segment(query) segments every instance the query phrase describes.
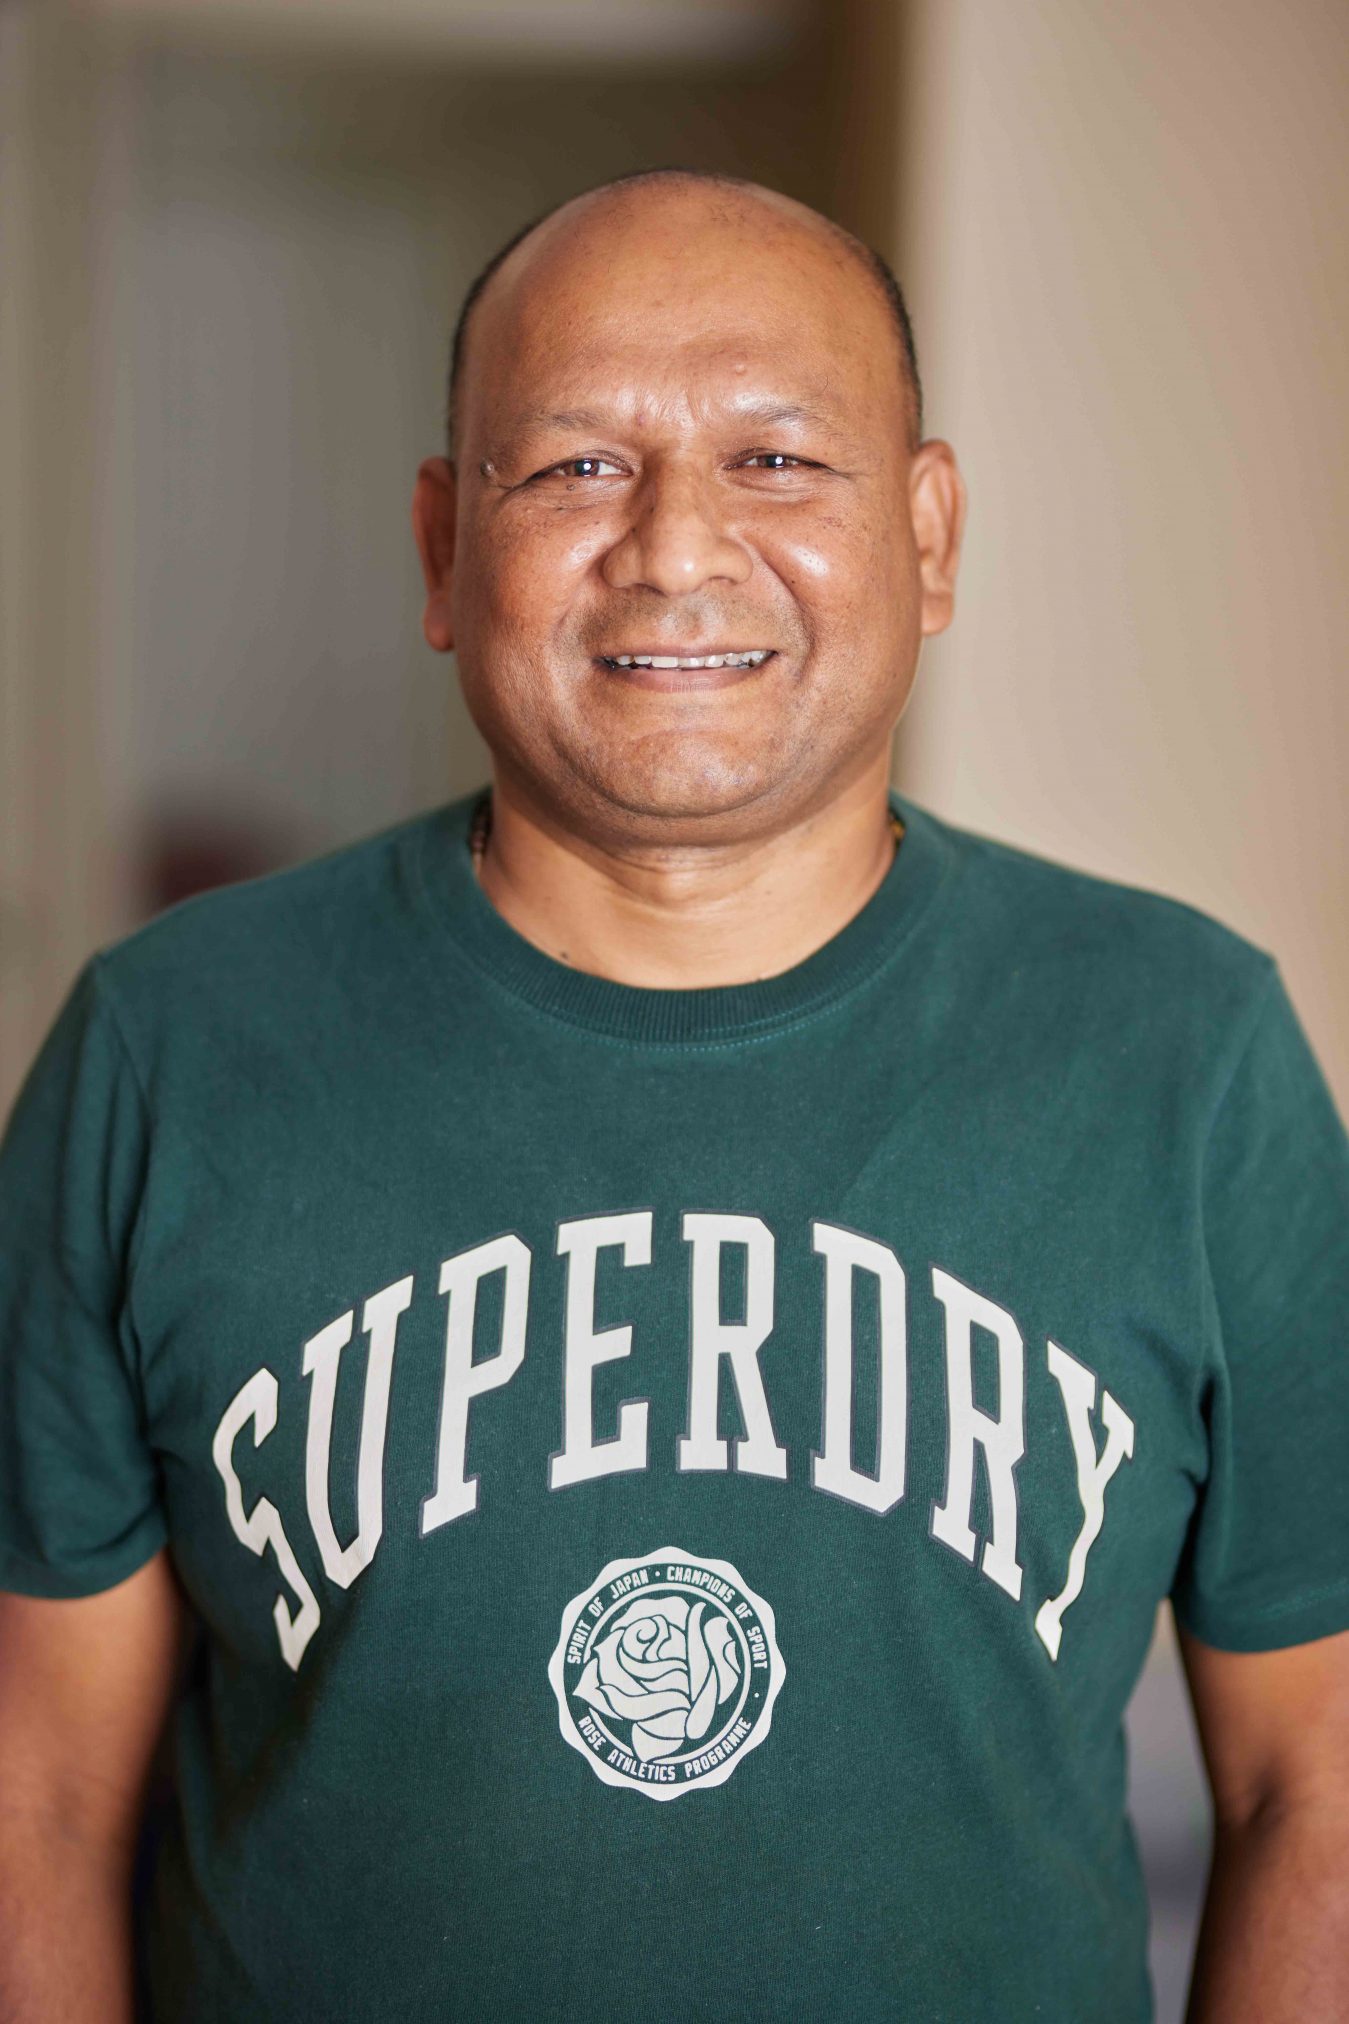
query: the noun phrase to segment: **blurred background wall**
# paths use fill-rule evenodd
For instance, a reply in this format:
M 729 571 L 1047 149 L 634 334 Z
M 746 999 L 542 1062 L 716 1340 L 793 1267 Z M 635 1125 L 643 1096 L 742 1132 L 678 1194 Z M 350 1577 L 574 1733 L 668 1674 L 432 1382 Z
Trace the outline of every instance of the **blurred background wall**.
M 447 331 L 468 278 L 518 223 L 580 187 L 627 168 L 674 160 L 750 173 L 832 211 L 895 258 L 915 315 L 932 429 L 956 442 L 973 495 L 959 618 L 931 646 L 895 752 L 899 784 L 955 821 L 1205 907 L 1275 952 L 1342 1103 L 1349 1107 L 1349 831 L 1345 821 L 1349 365 L 1349 197 L 1342 109 L 1349 101 L 1349 9 L 1324 0 L 854 0 L 0 0 L 0 1110 L 87 951 L 184 893 L 337 845 L 485 779 L 488 765 L 445 662 L 424 647 L 408 505 L 417 460 L 440 447 Z M 1166 1617 L 1131 1715 L 1134 1811 L 1153 1898 L 1159 2024 L 1179 2018 L 1208 1829 L 1191 1728 Z
M 973 499 L 958 628 L 933 648 L 902 733 L 902 778 L 955 819 L 1202 906 L 1275 952 L 1343 1103 L 1349 1096 L 1349 840 L 1343 809 L 1349 749 L 1349 356 L 1341 335 L 1349 321 L 1349 9 L 1337 0 L 1189 0 L 1182 8 L 1131 0 L 919 0 L 907 17 L 900 235 L 937 428 L 957 442 Z

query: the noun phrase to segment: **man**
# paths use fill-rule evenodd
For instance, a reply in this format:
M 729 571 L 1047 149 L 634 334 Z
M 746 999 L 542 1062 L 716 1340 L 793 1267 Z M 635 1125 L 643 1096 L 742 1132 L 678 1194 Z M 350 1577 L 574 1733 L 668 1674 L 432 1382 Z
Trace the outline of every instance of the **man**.
M 422 466 L 414 505 L 431 644 L 450 649 L 493 759 L 490 796 L 475 794 L 325 861 L 185 905 L 89 965 L 29 1081 L 5 1150 L 0 1533 L 0 1884 L 6 2017 L 116 2020 L 129 2014 L 128 1858 L 184 1614 L 202 1627 L 175 1711 L 176 1793 L 147 1920 L 151 2015 L 166 2019 L 938 2019 L 1130 2024 L 1149 2015 L 1143 1890 L 1125 1817 L 1121 1719 L 1163 1598 L 1173 1597 L 1214 1789 L 1217 1851 L 1191 2014 L 1205 2024 L 1302 2024 L 1349 2015 L 1346 1918 L 1349 1151 L 1271 959 L 1201 915 L 960 833 L 887 789 L 890 748 L 922 640 L 950 621 L 964 501 L 951 449 L 923 438 L 908 326 L 880 268 L 826 220 L 767 190 L 664 171 L 575 199 L 514 244 L 473 299 L 456 351 L 452 459 Z

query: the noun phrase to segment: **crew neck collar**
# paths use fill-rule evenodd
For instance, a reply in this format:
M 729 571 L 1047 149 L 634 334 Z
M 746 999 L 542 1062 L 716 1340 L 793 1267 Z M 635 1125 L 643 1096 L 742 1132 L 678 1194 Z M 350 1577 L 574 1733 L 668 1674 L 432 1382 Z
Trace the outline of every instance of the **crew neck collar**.
M 462 956 L 514 996 L 548 1016 L 617 1040 L 658 1045 L 703 1046 L 755 1040 L 821 1012 L 850 993 L 890 960 L 915 925 L 954 863 L 955 854 L 939 822 L 891 789 L 888 802 L 905 824 L 904 838 L 880 885 L 855 916 L 810 956 L 776 975 L 738 984 L 671 989 L 629 985 L 577 970 L 546 954 L 512 927 L 487 898 L 474 874 L 468 843 L 473 812 L 487 789 L 480 787 L 433 812 L 420 828 L 417 873 L 421 899 Z

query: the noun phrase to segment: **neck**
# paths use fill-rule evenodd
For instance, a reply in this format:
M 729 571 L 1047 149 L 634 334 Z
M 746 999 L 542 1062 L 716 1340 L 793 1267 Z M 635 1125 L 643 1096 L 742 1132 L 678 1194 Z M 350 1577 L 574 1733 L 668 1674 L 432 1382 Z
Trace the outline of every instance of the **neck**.
M 777 833 L 718 844 L 617 844 L 597 842 L 562 828 L 508 781 L 494 781 L 490 833 L 480 869 L 482 890 L 516 932 L 557 961 L 611 981 L 648 988 L 683 989 L 743 983 L 771 976 L 802 962 L 847 925 L 875 893 L 894 859 L 896 841 L 888 803 L 888 753 L 829 803 Z

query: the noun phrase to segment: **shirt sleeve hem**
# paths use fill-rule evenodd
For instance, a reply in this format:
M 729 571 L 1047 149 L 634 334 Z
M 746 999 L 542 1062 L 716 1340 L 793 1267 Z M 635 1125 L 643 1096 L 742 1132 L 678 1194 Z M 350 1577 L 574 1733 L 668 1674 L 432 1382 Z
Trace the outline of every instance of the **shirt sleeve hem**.
M 79 1599 L 108 1591 L 124 1582 L 149 1562 L 167 1541 L 166 1527 L 157 1519 L 153 1525 L 142 1528 L 116 1551 L 100 1556 L 96 1562 L 78 1566 L 63 1566 L 32 1560 L 0 1547 L 0 1590 L 39 1599 Z
M 1238 1614 L 1184 1606 L 1173 1598 L 1173 1609 L 1178 1625 L 1201 1642 L 1223 1651 L 1246 1652 L 1281 1649 L 1317 1640 L 1349 1629 L 1349 1580 L 1263 1611 Z

